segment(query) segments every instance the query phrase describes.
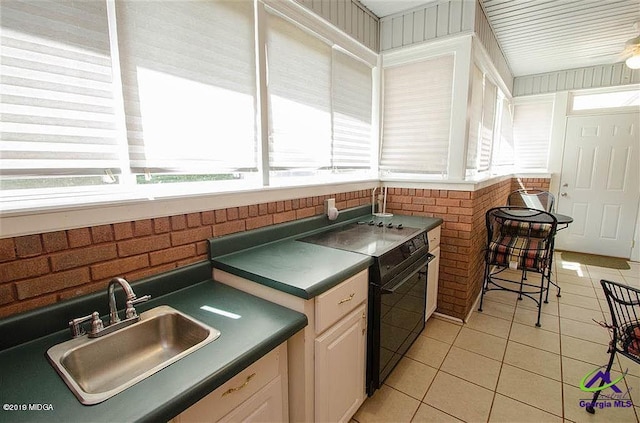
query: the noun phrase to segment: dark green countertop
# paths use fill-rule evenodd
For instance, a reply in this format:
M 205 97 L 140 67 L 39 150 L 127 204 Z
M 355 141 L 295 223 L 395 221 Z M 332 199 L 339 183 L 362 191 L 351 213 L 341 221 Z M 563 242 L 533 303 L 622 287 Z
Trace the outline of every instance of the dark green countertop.
M 250 232 L 210 240 L 211 260 L 213 267 L 304 299 L 311 299 L 373 264 L 373 258 L 367 255 L 345 251 L 298 241 L 307 235 L 330 229 L 338 225 L 344 225 L 355 222 L 373 220 L 368 207 L 361 207 L 352 211 L 348 219 L 333 225 L 323 216 L 311 218 L 300 224 L 295 223 L 283 225 L 284 239 L 278 236 L 278 225 L 274 225 L 252 237 Z M 424 228 L 428 231 L 442 224 L 442 219 L 425 217 L 394 215 L 390 220 L 395 224 L 401 223 L 406 227 Z M 234 244 L 251 247 L 230 252 Z M 260 239 L 272 241 L 260 244 Z M 218 250 L 224 253 L 217 255 Z
M 45 355 L 48 348 L 71 338 L 68 330 L 58 332 L 0 351 L 0 400 L 4 409 L 0 411 L 0 421 L 97 422 L 167 421 L 202 398 L 307 325 L 307 319 L 304 315 L 245 293 L 211 280 L 206 280 L 166 295 L 155 298 L 137 307 L 141 312 L 164 303 L 222 331 L 218 339 L 106 401 L 92 406 L 82 405 L 49 363 Z M 201 310 L 204 304 L 242 315 L 240 319 L 232 319 Z M 44 404 L 43 411 L 9 411 L 14 404 L 19 407 L 24 404 L 28 408 L 30 404 Z M 141 290 L 138 295 L 146 295 Z
M 320 246 L 289 239 L 260 246 L 223 256 L 213 260 L 214 267 L 304 299 L 311 299 L 343 281 L 349 277 L 369 267 L 373 262 L 371 257 L 355 253 Z

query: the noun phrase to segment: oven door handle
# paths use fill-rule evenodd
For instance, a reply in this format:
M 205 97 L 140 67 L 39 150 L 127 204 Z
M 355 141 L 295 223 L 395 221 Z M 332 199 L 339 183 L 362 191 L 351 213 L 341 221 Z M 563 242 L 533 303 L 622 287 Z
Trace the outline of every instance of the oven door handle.
M 400 282 L 394 286 L 390 288 L 380 287 L 381 294 L 392 294 L 399 288 L 407 282 L 409 278 L 416 273 L 423 267 L 427 265 L 436 258 L 432 253 L 427 253 L 425 257 L 419 260 L 410 267 L 411 268 L 406 269 L 399 275 L 393 279 L 401 278 Z

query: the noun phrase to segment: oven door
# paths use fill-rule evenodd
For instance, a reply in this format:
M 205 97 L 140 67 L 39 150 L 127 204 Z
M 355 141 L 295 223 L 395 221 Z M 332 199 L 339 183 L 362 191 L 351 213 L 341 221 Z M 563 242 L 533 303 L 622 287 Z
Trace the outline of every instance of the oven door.
M 370 396 L 381 385 L 423 330 L 425 324 L 426 290 L 428 263 L 436 257 L 428 253 L 381 287 L 374 284 L 370 284 L 370 300 L 369 319 L 370 325 L 367 392 Z

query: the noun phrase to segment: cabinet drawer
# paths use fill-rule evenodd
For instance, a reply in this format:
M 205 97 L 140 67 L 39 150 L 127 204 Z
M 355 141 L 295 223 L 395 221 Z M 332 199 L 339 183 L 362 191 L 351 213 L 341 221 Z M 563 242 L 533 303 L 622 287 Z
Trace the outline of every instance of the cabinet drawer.
M 364 301 L 366 301 L 368 292 L 368 270 L 364 270 L 324 293 L 316 297 L 315 308 L 315 315 L 316 323 L 315 325 L 316 335 L 321 333 Z
M 242 371 L 179 415 L 176 421 L 180 423 L 195 422 L 215 422 L 230 412 L 277 377 L 279 373 L 280 350 L 287 347 L 284 343 Z
M 431 251 L 440 245 L 441 227 L 442 226 L 437 226 L 437 227 L 430 230 L 427 234 L 429 245 L 429 251 Z

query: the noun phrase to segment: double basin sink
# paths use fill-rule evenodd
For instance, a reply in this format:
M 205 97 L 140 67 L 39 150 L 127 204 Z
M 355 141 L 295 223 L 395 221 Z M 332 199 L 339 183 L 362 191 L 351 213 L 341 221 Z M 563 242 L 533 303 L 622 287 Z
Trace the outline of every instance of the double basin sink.
M 89 405 L 102 402 L 148 377 L 211 342 L 220 336 L 220 331 L 168 306 L 162 305 L 140 314 L 140 320 L 133 324 L 103 336 L 94 338 L 84 335 L 53 346 L 47 352 L 47 357 L 55 369 L 82 404 Z

